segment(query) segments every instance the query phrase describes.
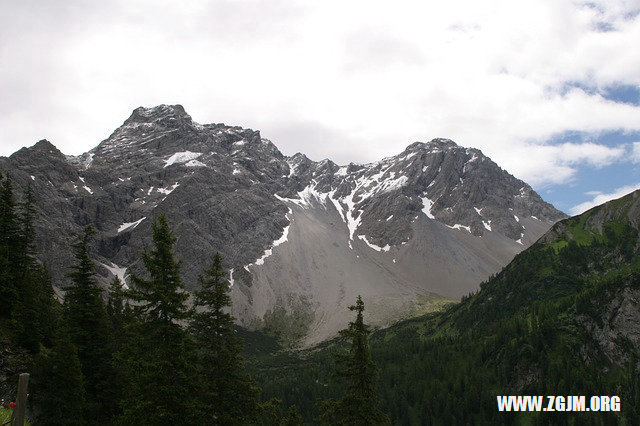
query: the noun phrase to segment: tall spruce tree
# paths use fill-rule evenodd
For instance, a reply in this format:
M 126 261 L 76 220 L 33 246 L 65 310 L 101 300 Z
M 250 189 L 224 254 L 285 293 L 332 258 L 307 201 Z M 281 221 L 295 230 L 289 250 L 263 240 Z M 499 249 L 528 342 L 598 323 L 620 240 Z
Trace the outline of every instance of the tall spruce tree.
M 87 419 L 100 423 L 107 422 L 116 413 L 117 401 L 117 390 L 112 387 L 113 370 L 112 359 L 112 338 L 111 329 L 107 316 L 101 290 L 95 278 L 94 265 L 89 255 L 89 244 L 94 232 L 92 227 L 88 226 L 73 246 L 76 264 L 72 266 L 72 272 L 68 274 L 71 284 L 65 287 L 65 299 L 64 303 L 66 319 L 69 325 L 71 340 L 77 348 L 85 383 L 86 407 Z
M 348 325 L 346 329 L 340 331 L 340 335 L 350 342 L 350 348 L 346 353 L 335 353 L 336 368 L 333 376 L 346 382 L 346 388 L 345 393 L 339 401 L 326 401 L 323 405 L 324 411 L 323 420 L 343 425 L 389 425 L 389 418 L 380 410 L 376 390 L 377 367 L 371 358 L 368 340 L 370 329 L 363 321 L 364 303 L 359 295 L 356 304 L 348 308 L 356 313 L 356 319 Z
M 58 306 L 53 317 L 54 334 L 51 348 L 42 347 L 39 353 L 34 358 L 30 383 L 30 391 L 32 395 L 34 404 L 38 407 L 36 424 L 56 426 L 61 425 L 78 425 L 95 424 L 85 420 L 85 395 L 82 371 L 76 347 L 71 341 L 69 328 Z M 56 303 L 52 297 L 52 303 Z
M 259 412 L 257 400 L 258 389 L 248 374 L 245 372 L 241 353 L 242 347 L 234 328 L 234 318 L 227 312 L 232 303 L 229 294 L 229 286 L 222 264 L 222 255 L 215 253 L 211 264 L 198 279 L 200 289 L 195 292 L 194 306 L 195 310 L 189 326 L 196 343 L 199 371 L 199 397 L 207 418 L 214 419 L 212 424 L 229 425 L 251 424 L 256 422 Z
M 17 273 L 19 270 L 19 252 L 15 249 L 19 244 L 19 233 L 18 222 L 14 197 L 13 185 L 10 177 L 3 177 L 0 173 L 0 317 L 9 317 L 17 300 L 18 292 Z
M 24 195 L 24 200 L 19 204 L 20 210 L 17 217 L 18 233 L 18 244 L 17 248 L 19 259 L 19 264 L 20 272 L 24 273 L 36 262 L 36 244 L 35 240 L 36 236 L 34 225 L 36 216 L 35 197 L 32 186 L 29 184 Z
M 187 319 L 189 313 L 186 303 L 188 295 L 185 291 L 180 276 L 180 264 L 173 256 L 173 245 L 175 240 L 164 215 L 160 215 L 152 222 L 153 240 L 153 250 L 143 252 L 143 261 L 149 275 L 148 280 L 132 273 L 131 282 L 132 287 L 127 295 L 136 302 L 135 307 L 141 319 L 138 331 L 141 340 L 134 346 L 128 345 L 125 356 L 128 362 L 127 383 L 123 405 L 123 414 L 118 422 L 122 424 L 141 424 L 156 425 L 179 424 L 197 424 L 193 398 L 194 389 L 189 344 L 186 338 L 186 333 L 179 322 Z
M 121 280 L 116 275 L 110 283 L 108 291 L 108 298 L 106 308 L 107 314 L 110 320 L 114 337 L 114 351 L 121 352 L 126 345 L 129 338 L 130 338 L 128 329 L 137 319 L 131 306 L 127 298 L 127 291 Z
M 48 346 L 52 345 L 53 325 L 53 308 L 55 304 L 50 276 L 45 267 L 40 264 L 36 257 L 36 250 L 34 222 L 36 216 L 35 201 L 33 190 L 29 184 L 17 216 L 18 229 L 17 234 L 17 243 L 14 249 L 14 255 L 18 265 L 14 281 L 17 291 L 16 299 L 12 313 L 13 330 L 16 343 L 26 349 L 32 354 L 36 354 L 39 350 L 41 344 Z

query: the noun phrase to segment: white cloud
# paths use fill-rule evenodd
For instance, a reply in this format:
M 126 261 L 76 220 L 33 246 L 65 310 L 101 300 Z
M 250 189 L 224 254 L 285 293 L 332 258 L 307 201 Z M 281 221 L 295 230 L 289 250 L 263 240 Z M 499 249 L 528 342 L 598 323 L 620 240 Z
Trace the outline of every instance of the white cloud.
M 635 163 L 640 163 L 640 141 L 638 142 L 634 142 L 631 144 L 632 150 L 631 148 L 631 153 L 632 161 Z
M 593 199 L 579 204 L 570 209 L 570 213 L 573 215 L 577 215 L 583 213 L 591 208 L 604 203 L 621 197 L 640 188 L 640 183 L 628 185 L 615 189 L 612 193 L 603 193 L 596 191 L 589 191 L 586 195 L 596 195 Z
M 502 164 L 509 169 L 509 165 L 519 170 L 521 174 L 527 176 L 527 182 L 536 185 L 569 183 L 576 173 L 579 165 L 587 165 L 597 168 L 604 167 L 623 160 L 627 152 L 624 146 L 612 147 L 605 145 L 587 142 L 579 143 L 568 142 L 554 145 L 534 144 L 515 144 L 505 157 Z M 521 161 L 528 158 L 530 161 Z
M 619 149 L 580 141 L 555 147 L 546 141 L 570 129 L 594 133 L 610 130 L 640 131 L 640 107 L 612 102 L 598 94 L 612 83 L 640 86 L 640 25 L 638 1 L 607 1 L 539 0 L 480 2 L 468 0 L 434 4 L 419 1 L 383 2 L 359 1 L 190 1 L 188 7 L 172 1 L 118 1 L 94 3 L 76 0 L 60 10 L 27 0 L 0 3 L 0 154 L 7 154 L 46 136 L 64 152 L 76 154 L 88 150 L 111 133 L 136 106 L 179 102 L 199 122 L 223 122 L 259 129 L 287 154 L 309 151 L 313 159 L 330 158 L 342 163 L 369 161 L 397 153 L 413 141 L 447 136 L 460 144 L 480 148 L 508 171 L 535 185 L 568 181 L 582 164 L 599 167 L 620 159 Z M 575 81 L 596 89 L 594 94 L 566 87 Z M 305 135 L 303 129 L 322 133 Z

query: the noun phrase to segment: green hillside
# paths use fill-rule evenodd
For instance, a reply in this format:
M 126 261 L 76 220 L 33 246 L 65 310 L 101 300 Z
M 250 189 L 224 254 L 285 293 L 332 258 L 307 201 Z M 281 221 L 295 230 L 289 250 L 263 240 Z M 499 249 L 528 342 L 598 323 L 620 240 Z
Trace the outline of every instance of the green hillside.
M 403 322 L 374 334 L 371 341 L 373 358 L 380 368 L 379 392 L 383 409 L 396 424 L 640 424 L 640 391 L 638 357 L 640 353 L 640 257 L 638 251 L 638 225 L 640 221 L 640 191 L 592 209 L 582 215 L 561 221 L 533 246 L 519 255 L 497 275 L 481 285 L 481 290 L 441 313 L 431 314 Z M 314 405 L 316 400 L 335 395 L 341 385 L 329 379 L 332 363 L 330 353 L 341 341 L 332 341 L 312 350 L 297 354 L 266 355 L 258 351 L 251 353 L 253 374 L 261 383 L 265 395 L 281 398 L 285 405 L 297 404 L 310 422 L 319 414 Z M 621 399 L 621 411 L 605 413 L 504 413 L 497 410 L 496 395 L 586 395 L 618 395 Z

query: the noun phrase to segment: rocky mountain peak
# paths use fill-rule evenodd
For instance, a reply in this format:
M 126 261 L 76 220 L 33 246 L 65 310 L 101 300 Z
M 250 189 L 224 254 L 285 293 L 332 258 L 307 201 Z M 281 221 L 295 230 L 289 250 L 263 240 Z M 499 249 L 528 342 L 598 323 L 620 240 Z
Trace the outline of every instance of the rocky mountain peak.
M 171 122 L 180 121 L 192 123 L 191 117 L 181 105 L 166 105 L 162 104 L 151 108 L 139 107 L 134 110 L 131 115 L 124 123 L 125 125 L 135 123 L 146 123 L 161 122 L 165 124 L 170 124 Z
M 398 154 L 372 163 L 341 166 L 330 160 L 314 161 L 301 153 L 286 157 L 258 131 L 221 123 L 203 124 L 195 123 L 181 105 L 162 105 L 150 108 L 136 108 L 128 119 L 97 147 L 79 156 L 66 157 L 46 140 L 0 161 L 3 172 L 9 169 L 19 183 L 33 182 L 46 222 L 39 232 L 58 287 L 63 285 L 71 254 L 68 237 L 90 223 L 98 230 L 99 272 L 106 277 L 141 270 L 139 252 L 149 243 L 151 218 L 163 211 L 179 236 L 175 249 L 184 263 L 185 282 L 193 289 L 197 275 L 215 250 L 223 253 L 233 286 L 235 314 L 245 325 L 262 321 L 269 309 L 309 309 L 315 314 L 316 338 L 329 335 L 344 325 L 331 311 L 360 293 L 384 304 L 410 303 L 418 293 L 433 292 L 446 297 L 460 297 L 508 262 L 513 255 L 537 240 L 562 214 L 541 199 L 527 184 L 508 174 L 477 149 L 461 147 L 446 138 L 414 143 Z
M 22 148 L 16 152 L 12 156 L 13 158 L 17 158 L 25 156 L 29 156 L 38 155 L 42 156 L 64 158 L 64 154 L 54 145 L 49 141 L 45 139 L 42 139 L 32 146 Z

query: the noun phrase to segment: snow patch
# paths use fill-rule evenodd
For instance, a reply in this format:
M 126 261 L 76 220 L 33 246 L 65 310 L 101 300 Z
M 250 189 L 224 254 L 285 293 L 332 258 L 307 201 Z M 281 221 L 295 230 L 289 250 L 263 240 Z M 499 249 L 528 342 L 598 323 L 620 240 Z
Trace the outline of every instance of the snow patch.
M 391 220 L 393 218 L 393 214 L 389 216 L 386 220 L 387 221 Z
M 159 188 L 158 187 L 157 192 L 167 195 L 174 191 L 179 185 L 179 184 L 177 181 L 172 187 L 166 188 Z
M 479 208 L 474 207 L 474 209 L 480 217 L 481 216 L 482 216 L 481 212 L 483 209 L 484 208 L 477 209 Z
M 491 224 L 491 220 L 487 221 L 489 222 L 482 221 L 483 224 L 486 230 L 487 229 L 488 231 L 492 231 L 491 225 L 489 224 Z
M 187 151 L 178 152 L 169 157 L 165 162 L 164 168 L 176 163 L 181 164 L 189 162 L 189 161 L 194 160 L 202 155 L 202 153 L 198 153 Z
M 327 193 L 321 193 L 315 189 L 315 186 L 309 185 L 302 190 L 298 192 L 299 199 L 284 198 L 274 194 L 275 197 L 282 201 L 285 201 L 293 203 L 300 207 L 305 208 L 310 208 L 315 200 L 316 201 L 326 207 L 326 201 Z
M 291 177 L 296 173 L 297 169 L 297 165 L 289 160 L 288 158 L 287 161 L 286 161 L 289 166 L 289 173 L 288 177 L 290 178 Z
M 347 167 L 345 166 L 341 166 L 335 174 L 337 176 L 343 176 L 347 175 Z
M 406 160 L 410 159 L 411 158 L 412 158 L 417 155 L 417 152 L 413 152 L 408 154 L 403 158 Z
M 523 245 L 522 238 L 524 237 L 524 233 L 521 233 L 521 235 L 519 239 L 515 241 L 519 244 L 522 245 Z
M 379 188 L 375 193 L 383 193 L 388 192 L 402 188 L 407 183 L 408 179 L 406 176 L 401 176 L 396 179 L 387 180 L 383 181 L 382 185 Z M 370 194 L 373 195 L 375 194 Z
M 111 265 L 111 266 L 107 265 L 103 263 L 102 264 L 111 274 L 118 277 L 121 282 L 123 286 L 123 288 L 128 289 L 126 282 L 127 274 L 126 276 L 127 267 L 122 268 L 110 261 Z
M 517 215 L 514 215 L 514 220 L 515 218 L 516 222 L 519 222 L 520 220 Z
M 452 229 L 460 229 L 458 230 L 464 229 L 468 232 L 471 233 L 471 231 L 470 226 L 465 226 L 460 224 L 456 224 L 452 226 L 446 225 L 446 226 Z
M 35 177 L 32 175 L 29 177 L 34 181 L 35 181 Z
M 86 170 L 89 168 L 93 161 L 95 154 L 93 153 L 89 153 L 88 157 L 85 161 L 83 165 L 84 170 Z
M 370 243 L 367 239 L 365 235 L 358 235 L 358 238 L 365 242 L 369 247 L 379 252 L 383 252 L 381 251 L 387 252 L 390 250 L 390 246 L 388 244 L 384 247 L 380 247 L 374 244 Z
M 91 194 L 93 194 L 93 192 L 91 188 L 87 186 L 85 182 L 85 178 L 83 177 L 79 177 L 79 178 L 82 182 L 84 184 L 83 187 L 85 190 Z M 75 188 L 75 185 L 74 186 Z
M 230 271 L 230 279 L 229 277 L 230 286 L 231 288 L 234 284 L 234 277 L 233 279 L 234 268 L 231 268 Z
M 118 233 L 120 233 L 126 230 L 133 229 L 139 225 L 146 217 L 143 217 L 137 221 L 128 223 L 123 223 L 118 229 Z
M 361 216 L 362 210 L 355 212 L 355 205 L 354 198 L 357 187 L 350 195 L 350 196 L 345 199 L 345 203 L 347 207 L 347 211 L 344 214 L 345 221 L 349 230 L 349 246 L 351 249 L 353 248 L 351 242 L 353 240 L 353 236 L 356 230 L 359 226 L 361 222 L 362 218 Z M 353 214 L 357 212 L 357 216 L 354 219 Z
M 282 244 L 288 240 L 288 234 L 292 219 L 288 216 L 292 215 L 292 211 L 289 207 L 289 210 L 285 217 L 289 220 L 289 224 L 283 229 L 283 233 L 281 237 L 273 242 L 271 248 L 267 249 L 264 253 L 262 257 L 256 260 L 253 264 L 249 265 L 250 266 L 254 264 L 259 266 L 264 264 L 265 259 L 272 255 L 274 248 Z
M 431 212 L 431 210 L 433 206 L 433 201 L 426 197 L 422 197 L 421 199 L 423 204 L 423 208 L 422 211 L 426 214 L 428 218 L 432 219 L 436 219 L 435 218 Z
M 194 159 L 195 160 L 191 160 L 186 163 L 185 164 L 186 167 L 205 167 L 207 166 L 203 163 L 199 161 Z

